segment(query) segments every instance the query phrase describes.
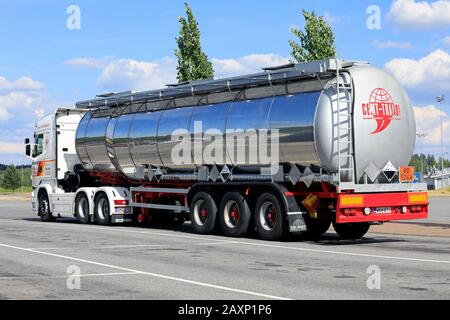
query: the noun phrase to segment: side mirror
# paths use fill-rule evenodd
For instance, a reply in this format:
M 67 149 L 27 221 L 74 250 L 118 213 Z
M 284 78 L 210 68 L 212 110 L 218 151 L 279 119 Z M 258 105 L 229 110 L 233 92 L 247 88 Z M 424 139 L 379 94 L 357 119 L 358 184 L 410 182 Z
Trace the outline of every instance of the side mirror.
M 30 157 L 31 155 L 31 147 L 28 143 L 28 145 L 26 145 L 26 149 L 25 152 L 26 156 Z
M 31 150 L 30 139 L 28 138 L 26 138 L 24 142 L 25 144 L 25 152 L 26 156 L 30 157 L 31 155 Z

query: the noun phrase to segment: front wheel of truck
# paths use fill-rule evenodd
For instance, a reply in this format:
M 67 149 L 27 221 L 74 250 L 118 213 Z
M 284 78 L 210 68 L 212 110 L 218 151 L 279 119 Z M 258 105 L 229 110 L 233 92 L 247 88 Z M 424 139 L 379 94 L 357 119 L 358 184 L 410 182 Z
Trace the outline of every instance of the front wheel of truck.
M 45 192 L 41 192 L 39 195 L 38 200 L 38 213 L 42 222 L 51 222 L 55 221 L 55 219 L 52 215 L 50 209 L 50 205 L 48 196 Z

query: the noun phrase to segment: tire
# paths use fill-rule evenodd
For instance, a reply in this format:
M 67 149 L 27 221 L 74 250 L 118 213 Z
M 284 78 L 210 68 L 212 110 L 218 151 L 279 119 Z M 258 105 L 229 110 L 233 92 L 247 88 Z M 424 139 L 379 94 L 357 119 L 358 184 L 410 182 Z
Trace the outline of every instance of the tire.
M 313 237 L 318 237 L 327 232 L 331 225 L 332 221 L 330 212 L 325 210 L 320 210 L 319 208 L 318 212 L 318 216 L 317 219 L 313 219 L 309 217 L 308 218 L 307 223 L 308 231 L 307 234 Z
M 84 224 L 88 224 L 90 221 L 90 216 L 89 211 L 90 213 L 89 206 L 89 202 L 88 198 L 85 193 L 82 193 L 78 194 L 75 200 L 75 216 L 77 220 L 78 223 Z
M 223 196 L 220 206 L 219 213 L 219 219 L 222 231 L 226 236 L 235 237 L 242 237 L 246 235 L 248 231 L 251 215 L 251 211 L 247 202 L 243 196 L 238 192 L 228 192 Z
M 50 205 L 48 196 L 46 192 L 44 192 L 39 195 L 38 200 L 38 213 L 42 222 L 52 222 L 56 220 L 52 215 L 50 209 Z
M 266 240 L 275 241 L 280 240 L 284 237 L 285 233 L 285 210 L 281 205 L 279 199 L 274 194 L 270 193 L 263 193 L 258 199 L 256 203 L 255 210 L 254 218 L 256 227 L 258 234 L 261 239 Z
M 198 192 L 193 198 L 190 205 L 190 216 L 191 224 L 195 232 L 199 234 L 210 234 L 214 232 L 216 224 L 217 218 L 217 206 L 212 196 L 205 192 Z
M 351 240 L 362 238 L 368 231 L 370 227 L 370 223 L 348 223 L 338 224 L 333 222 L 333 227 L 338 235 L 343 239 L 353 239 Z
M 105 193 L 101 193 L 96 197 L 94 211 L 94 215 L 96 222 L 100 225 L 110 225 L 111 221 L 111 214 L 109 200 Z

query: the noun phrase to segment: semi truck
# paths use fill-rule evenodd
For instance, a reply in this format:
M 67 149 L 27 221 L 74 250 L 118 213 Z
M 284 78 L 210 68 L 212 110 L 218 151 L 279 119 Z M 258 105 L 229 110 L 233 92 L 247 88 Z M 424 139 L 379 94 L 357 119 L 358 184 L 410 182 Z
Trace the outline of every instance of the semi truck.
M 223 79 L 208 79 L 168 85 L 162 89 L 139 92 L 124 92 L 99 95 L 92 99 L 78 102 L 72 108 L 60 108 L 37 122 L 33 140 L 25 139 L 26 154 L 32 159 L 32 210 L 45 222 L 71 217 L 83 224 L 147 223 L 156 217 L 165 217 L 178 224 L 189 221 L 196 233 L 207 234 L 218 232 L 231 237 L 242 237 L 255 231 L 263 240 L 279 240 L 291 233 L 307 233 L 316 237 L 328 231 L 331 225 L 339 236 L 345 239 L 356 239 L 364 236 L 372 225 L 389 221 L 428 218 L 428 198 L 426 184 L 414 182 L 414 169 L 408 166 L 415 144 L 416 133 L 414 112 L 405 90 L 390 74 L 365 62 L 331 59 L 267 68 L 258 73 Z

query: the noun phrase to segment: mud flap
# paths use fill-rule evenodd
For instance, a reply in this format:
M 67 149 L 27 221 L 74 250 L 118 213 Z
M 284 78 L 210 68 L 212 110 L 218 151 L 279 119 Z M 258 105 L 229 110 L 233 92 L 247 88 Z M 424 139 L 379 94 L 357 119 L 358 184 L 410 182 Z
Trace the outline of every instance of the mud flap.
M 299 212 L 289 212 L 288 215 L 289 228 L 289 232 L 294 233 L 302 232 L 307 231 L 307 227 L 305 222 L 304 215 L 307 213 Z

